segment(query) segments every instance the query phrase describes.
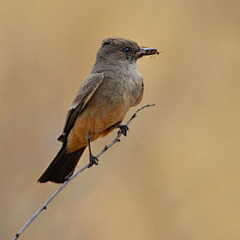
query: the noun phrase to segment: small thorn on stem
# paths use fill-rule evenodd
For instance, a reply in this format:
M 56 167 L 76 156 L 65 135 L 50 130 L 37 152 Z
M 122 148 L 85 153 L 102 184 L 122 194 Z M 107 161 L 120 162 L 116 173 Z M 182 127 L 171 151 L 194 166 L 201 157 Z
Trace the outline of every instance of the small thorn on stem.
M 134 113 L 131 118 L 132 121 L 134 118 L 136 118 L 137 114 L 135 113 Z

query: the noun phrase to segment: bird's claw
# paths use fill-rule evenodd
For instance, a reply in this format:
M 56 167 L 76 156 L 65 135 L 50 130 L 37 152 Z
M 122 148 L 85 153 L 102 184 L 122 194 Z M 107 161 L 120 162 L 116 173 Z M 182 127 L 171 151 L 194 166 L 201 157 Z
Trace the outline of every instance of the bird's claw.
M 121 133 L 125 136 L 127 136 L 127 132 L 129 129 L 127 125 L 121 125 L 119 126 Z
M 92 155 L 89 157 L 89 161 L 90 160 L 88 168 L 92 167 L 94 165 L 98 165 L 98 160 L 99 162 L 98 158 Z

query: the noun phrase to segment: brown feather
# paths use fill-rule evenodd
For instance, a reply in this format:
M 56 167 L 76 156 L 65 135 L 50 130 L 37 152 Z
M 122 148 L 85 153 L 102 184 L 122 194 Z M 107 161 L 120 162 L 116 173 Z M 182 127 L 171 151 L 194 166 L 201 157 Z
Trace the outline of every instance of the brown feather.
M 62 183 L 67 179 L 65 178 L 71 175 L 72 175 L 77 164 L 86 147 L 81 148 L 75 151 L 76 152 L 68 153 L 66 151 L 65 146 L 63 146 L 58 153 L 49 166 L 42 175 L 39 179 L 38 181 L 42 183 L 45 182 L 49 181 L 57 183 Z
M 94 73 L 96 74 L 92 74 L 84 81 L 75 98 L 67 115 L 63 132 L 64 133 L 59 136 L 58 140 L 62 142 L 65 142 L 67 138 L 69 133 L 74 125 L 75 122 L 77 117 L 81 114 L 84 108 L 91 98 L 100 85 L 104 79 L 104 74 L 102 73 Z

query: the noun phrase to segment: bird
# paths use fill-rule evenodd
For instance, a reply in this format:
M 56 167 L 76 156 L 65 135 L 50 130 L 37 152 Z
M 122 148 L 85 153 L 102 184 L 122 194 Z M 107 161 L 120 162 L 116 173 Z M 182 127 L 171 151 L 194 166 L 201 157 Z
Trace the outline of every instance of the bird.
M 50 164 L 38 180 L 41 183 L 47 182 L 62 183 L 66 181 L 73 173 L 79 160 L 87 146 L 89 150 L 89 167 L 98 164 L 98 159 L 92 153 L 90 143 L 100 137 L 103 137 L 118 127 L 125 136 L 128 129 L 128 126 L 122 124 L 124 117 L 130 108 L 139 104 L 142 100 L 144 88 L 143 78 L 137 69 L 136 61 L 144 56 L 159 54 L 159 51 L 155 48 L 140 47 L 136 42 L 128 39 L 117 37 L 103 39 L 101 43 L 96 55 L 96 59 L 92 69 L 89 75 L 82 84 L 67 114 L 63 132 L 58 139 L 62 144 L 61 148 Z

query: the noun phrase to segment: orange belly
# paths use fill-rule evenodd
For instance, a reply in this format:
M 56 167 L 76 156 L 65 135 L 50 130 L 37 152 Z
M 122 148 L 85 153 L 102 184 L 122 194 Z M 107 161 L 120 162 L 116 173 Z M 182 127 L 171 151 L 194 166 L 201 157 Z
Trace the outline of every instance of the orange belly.
M 72 129 L 69 134 L 66 148 L 69 153 L 76 151 L 78 149 L 83 147 L 87 145 L 87 136 L 90 135 L 90 141 L 95 141 L 98 137 L 106 135 L 114 129 L 108 129 L 108 128 L 123 120 L 126 113 L 130 107 L 128 103 L 127 105 L 125 100 L 124 104 L 121 100 L 117 106 L 102 104 L 89 104 L 83 112 L 79 116 L 76 120 L 74 125 Z

